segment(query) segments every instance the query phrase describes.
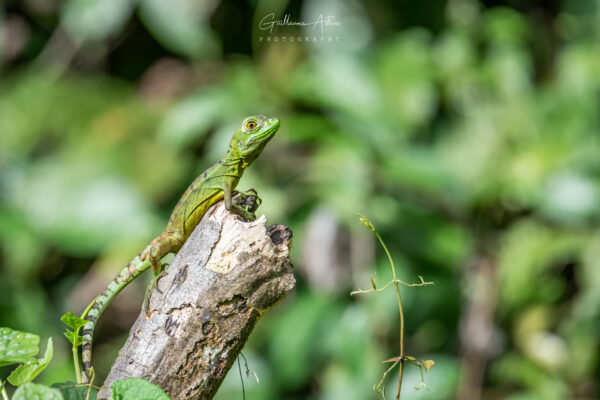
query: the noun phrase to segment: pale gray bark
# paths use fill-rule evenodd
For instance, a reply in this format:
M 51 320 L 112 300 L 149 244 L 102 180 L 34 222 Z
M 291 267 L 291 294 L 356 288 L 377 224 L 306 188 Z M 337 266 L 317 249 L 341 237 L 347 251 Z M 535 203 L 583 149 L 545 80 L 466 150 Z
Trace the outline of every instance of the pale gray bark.
M 264 226 L 267 219 L 263 216 L 252 222 L 244 222 L 225 210 L 222 201 L 209 210 L 159 281 L 158 286 L 149 299 L 148 316 L 143 309 L 131 330 L 127 341 L 113 365 L 97 399 L 109 398 L 113 381 L 134 377 L 145 378 L 161 387 L 174 399 L 211 399 L 240 352 L 261 314 L 280 300 L 295 284 L 289 254 L 291 243 L 291 231 L 287 227 L 279 225 Z

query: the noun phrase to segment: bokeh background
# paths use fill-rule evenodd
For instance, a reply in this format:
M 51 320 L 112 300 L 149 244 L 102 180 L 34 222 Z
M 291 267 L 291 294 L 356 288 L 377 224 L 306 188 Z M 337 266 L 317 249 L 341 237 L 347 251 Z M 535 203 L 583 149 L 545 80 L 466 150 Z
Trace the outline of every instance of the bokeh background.
M 600 230 L 600 4 L 599 0 L 297 1 L 245 0 L 3 0 L 0 19 L 0 325 L 55 337 L 55 359 L 39 380 L 49 383 L 74 379 L 68 342 L 61 339 L 60 315 L 70 309 L 78 313 L 148 241 L 162 230 L 173 206 L 192 179 L 223 155 L 230 136 L 245 116 L 258 113 L 281 118 L 281 130 L 242 180 L 240 188 L 254 187 L 264 200 L 261 210 L 271 222 L 289 225 L 295 233 L 293 259 L 298 282 L 296 290 L 261 320 L 243 354 L 262 381 L 246 383 L 247 399 L 377 399 L 372 389 L 385 368 L 379 361 L 397 355 L 398 321 L 394 291 L 350 297 L 350 290 L 369 287 L 374 271 L 380 287 L 392 277 L 388 265 L 372 234 L 358 223 L 357 210 L 369 216 L 392 251 L 401 279 L 435 281 L 435 286 L 402 289 L 405 304 L 407 354 L 438 362 L 425 378 L 430 390 L 413 390 L 419 381 L 418 369 L 407 365 L 402 399 L 600 399 Z M 141 278 L 116 299 L 98 324 L 94 361 L 100 377 L 105 375 L 141 306 L 145 283 Z M 310 22 L 332 15 L 334 24 L 261 28 L 261 21 L 273 12 L 273 19 Z M 242 398 L 238 372 L 233 369 L 216 398 Z M 387 393 L 392 398 L 396 379 L 392 375 Z

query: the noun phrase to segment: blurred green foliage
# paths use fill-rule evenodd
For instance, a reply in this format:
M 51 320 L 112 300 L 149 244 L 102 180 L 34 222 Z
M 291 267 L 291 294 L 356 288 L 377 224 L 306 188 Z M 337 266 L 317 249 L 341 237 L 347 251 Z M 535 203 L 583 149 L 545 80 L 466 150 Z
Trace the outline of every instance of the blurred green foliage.
M 244 354 L 262 382 L 247 382 L 248 399 L 376 399 L 371 389 L 385 367 L 378 362 L 394 354 L 398 327 L 393 292 L 350 298 L 352 288 L 367 287 L 374 268 L 381 283 L 390 279 L 384 257 L 356 219 L 356 210 L 370 216 L 395 256 L 401 280 L 412 281 L 420 275 L 437 286 L 404 290 L 408 353 L 438 362 L 425 378 L 431 391 L 415 391 L 419 370 L 407 368 L 402 399 L 591 399 L 600 397 L 599 377 L 600 297 L 600 207 L 600 3 L 596 0 L 565 0 L 561 2 L 456 0 L 425 2 L 306 0 L 298 2 L 250 1 L 68 0 L 64 1 L 6 0 L 0 18 L 0 325 L 56 338 L 54 360 L 41 379 L 46 383 L 73 380 L 68 341 L 60 341 L 60 316 L 68 309 L 81 310 L 127 261 L 162 229 L 175 202 L 192 179 L 223 154 L 229 137 L 244 116 L 256 113 L 277 116 L 283 122 L 279 133 L 242 180 L 240 187 L 255 187 L 264 201 L 261 209 L 273 223 L 289 224 L 295 235 L 294 259 L 299 280 L 297 290 L 260 322 Z M 141 305 L 141 285 L 119 295 L 97 330 L 96 371 L 105 374 Z M 271 12 L 279 19 L 314 21 L 322 14 L 335 16 L 340 25 L 319 29 L 279 26 L 270 34 L 260 28 L 260 20 Z M 241 397 L 237 371 L 231 372 L 216 398 Z

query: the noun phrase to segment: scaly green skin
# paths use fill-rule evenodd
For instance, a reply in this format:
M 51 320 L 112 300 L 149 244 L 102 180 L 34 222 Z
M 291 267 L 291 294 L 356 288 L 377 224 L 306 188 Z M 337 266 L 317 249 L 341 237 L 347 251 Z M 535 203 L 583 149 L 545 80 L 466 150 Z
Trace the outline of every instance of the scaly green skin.
M 281 125 L 278 119 L 260 115 L 246 118 L 233 136 L 226 154 L 219 162 L 208 169 L 195 179 L 185 192 L 175 207 L 164 231 L 150 243 L 151 244 L 128 264 L 96 300 L 86 317 L 89 322 L 83 327 L 82 338 L 83 381 L 88 383 L 92 373 L 91 364 L 93 330 L 99 317 L 113 298 L 134 279 L 151 266 L 155 273 L 161 272 L 161 258 L 167 254 L 179 251 L 207 210 L 215 203 L 224 198 L 225 208 L 247 220 L 255 219 L 254 214 L 232 202 L 232 191 L 237 185 L 244 171 L 259 155 Z

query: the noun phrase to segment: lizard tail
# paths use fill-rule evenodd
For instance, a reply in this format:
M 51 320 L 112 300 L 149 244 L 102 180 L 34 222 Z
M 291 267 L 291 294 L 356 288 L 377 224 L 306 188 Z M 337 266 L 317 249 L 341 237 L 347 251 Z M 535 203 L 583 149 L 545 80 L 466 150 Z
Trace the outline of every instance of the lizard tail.
M 82 337 L 82 378 L 84 383 L 89 383 L 92 372 L 91 362 L 93 333 L 98 319 L 107 306 L 116 295 L 132 281 L 143 272 L 150 267 L 149 261 L 141 261 L 140 257 L 143 252 L 130 262 L 96 299 L 94 304 L 88 312 L 86 318 L 89 322 L 83 326 Z

